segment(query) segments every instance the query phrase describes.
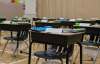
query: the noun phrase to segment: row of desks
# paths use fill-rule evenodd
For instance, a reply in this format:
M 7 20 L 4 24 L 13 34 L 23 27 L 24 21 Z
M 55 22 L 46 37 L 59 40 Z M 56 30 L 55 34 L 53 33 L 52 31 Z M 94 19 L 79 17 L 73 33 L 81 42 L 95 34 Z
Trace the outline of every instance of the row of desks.
M 31 64 L 31 47 L 33 42 L 37 41 L 39 43 L 46 44 L 57 45 L 61 45 L 62 43 L 62 47 L 64 45 L 65 46 L 66 44 L 66 48 L 67 50 L 67 46 L 70 42 L 70 44 L 75 44 L 71 42 L 77 41 L 78 45 L 81 39 L 80 38 L 82 35 L 82 33 L 63 33 L 59 34 L 49 33 L 45 33 L 41 32 L 31 31 L 31 35 L 29 35 L 33 38 L 29 38 L 33 40 L 29 40 L 29 45 L 30 43 L 29 48 L 29 57 L 28 64 Z M 13 24 L 0 24 L 0 31 L 4 30 L 9 31 L 19 31 L 22 29 L 20 28 L 25 29 L 26 29 L 27 25 L 26 27 L 21 26 L 23 25 Z M 68 64 L 68 58 L 69 60 L 68 55 L 69 55 L 67 52 L 66 56 L 67 54 L 66 59 L 66 64 Z M 80 57 L 80 60 L 82 60 L 82 54 Z M 80 51 L 82 51 L 82 48 L 80 44 L 81 49 L 80 47 Z M 42 39 L 39 37 L 44 37 Z M 45 40 L 46 39 L 48 40 Z
M 82 45 L 79 43 L 81 42 L 83 33 L 61 33 L 59 34 L 55 33 L 57 34 L 53 33 L 40 32 L 34 31 L 30 31 L 29 34 L 30 34 L 29 43 L 29 55 L 28 59 L 29 57 L 28 64 L 31 64 L 31 51 L 32 43 L 36 42 L 44 44 L 48 44 L 55 45 L 65 46 L 66 44 L 66 50 L 68 48 L 67 45 L 72 44 L 76 44 L 76 42 L 79 44 L 80 48 L 80 64 L 82 64 Z M 17 24 L 0 24 L 0 32 L 2 30 L 13 31 L 17 31 L 21 30 L 21 27 L 23 28 L 22 29 L 26 29 L 27 27 L 28 26 L 25 27 L 21 26 Z M 69 61 L 68 55 L 69 55 L 67 52 L 66 57 L 66 64 L 68 64 L 68 59 Z M 100 29 L 99 27 L 94 27 L 96 28 L 93 27 L 83 27 L 86 28 L 90 28 L 94 29 L 97 28 Z M 42 36 L 42 40 L 41 38 Z
M 72 26 L 75 25 L 77 23 L 90 23 L 90 25 L 93 25 L 97 23 L 100 24 L 100 21 L 76 21 L 78 22 L 74 21 L 65 21 L 61 22 L 35 22 L 35 25 L 38 26 L 52 26 L 58 28 L 56 27 L 67 26 L 70 28 L 74 27 Z
M 48 44 L 59 45 L 63 45 L 61 46 L 72 44 L 77 44 L 74 42 L 78 42 L 80 49 L 80 64 L 82 64 L 82 45 L 80 43 L 83 37 L 82 38 L 82 33 L 66 33 L 56 34 L 58 33 L 54 34 L 50 33 L 45 33 L 41 32 L 31 31 L 32 33 L 31 32 L 31 37 L 37 37 L 35 38 L 31 38 L 33 39 L 29 42 L 32 44 L 34 42 L 42 43 L 43 45 L 43 43 Z M 88 33 L 87 34 L 91 32 L 98 33 L 99 33 L 100 29 L 100 26 L 77 26 L 79 29 L 79 27 L 82 28 L 86 28 L 86 32 L 84 33 Z M 30 61 L 31 57 L 31 46 L 30 44 L 29 53 L 29 64 L 31 63 L 31 59 Z M 66 54 L 66 64 L 68 64 L 68 58 L 69 60 L 68 55 L 70 54 Z M 44 26 L 44 24 L 47 26 L 49 25 L 47 24 L 51 24 L 53 23 L 41 23 L 39 24 Z M 56 25 L 58 25 L 57 22 Z M 65 23 L 64 25 L 66 25 Z M 74 27 L 76 27 L 75 25 Z M 42 40 L 41 38 L 42 36 Z M 67 50 L 67 47 L 66 48 Z
M 65 22 L 65 23 L 69 22 L 73 22 L 74 24 L 74 22 L 85 23 L 92 23 L 90 24 L 100 23 L 100 20 L 98 19 L 94 19 L 88 20 L 90 19 L 86 20 L 76 20 L 72 21 L 71 19 L 60 19 L 52 18 L 48 19 L 50 18 L 46 19 L 38 18 L 33 18 L 33 21 L 39 21 L 43 20 L 47 20 L 49 21 L 47 22 L 52 21 L 56 22 L 54 21 L 59 22 Z

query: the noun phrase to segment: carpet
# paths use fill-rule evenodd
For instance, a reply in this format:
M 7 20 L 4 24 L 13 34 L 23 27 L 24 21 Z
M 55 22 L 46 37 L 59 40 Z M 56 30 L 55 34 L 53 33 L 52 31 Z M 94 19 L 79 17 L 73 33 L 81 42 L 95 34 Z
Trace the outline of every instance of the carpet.
M 26 56 L 22 55 L 16 55 L 16 57 L 12 56 L 12 53 L 11 53 L 7 51 L 1 56 L 0 57 L 0 64 L 13 64 L 22 60 L 26 58 Z M 1 50 L 0 53 L 1 55 Z

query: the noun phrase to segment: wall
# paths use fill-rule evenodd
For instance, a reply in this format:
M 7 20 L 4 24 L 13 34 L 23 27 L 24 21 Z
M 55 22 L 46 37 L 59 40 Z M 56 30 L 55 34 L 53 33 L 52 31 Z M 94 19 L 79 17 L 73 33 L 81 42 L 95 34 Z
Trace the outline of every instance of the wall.
M 24 0 L 25 2 L 25 16 L 32 17 L 36 17 L 36 0 Z
M 0 2 L 9 3 L 10 3 L 11 0 L 0 0 Z
M 24 15 L 24 11 L 23 6 L 22 4 L 15 4 L 10 2 L 10 0 L 0 0 L 0 16 L 5 17 L 9 20 L 10 19 L 15 16 L 23 16 Z
M 80 18 L 78 17 L 85 18 L 100 18 L 100 0 L 37 0 L 37 5 L 38 9 L 37 7 L 37 13 L 38 17 L 44 17 L 42 16 L 53 17 L 60 17 L 75 18 Z

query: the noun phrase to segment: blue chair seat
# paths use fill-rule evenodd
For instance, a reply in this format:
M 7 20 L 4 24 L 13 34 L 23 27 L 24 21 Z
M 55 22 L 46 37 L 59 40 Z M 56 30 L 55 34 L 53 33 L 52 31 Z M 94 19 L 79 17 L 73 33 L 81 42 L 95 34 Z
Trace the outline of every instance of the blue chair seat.
M 58 52 L 48 53 L 48 51 L 37 51 L 39 52 L 35 52 L 34 55 L 41 58 L 52 59 L 56 59 L 65 58 L 66 56 L 66 54 L 56 53 Z
M 69 51 L 69 53 L 68 57 L 71 57 L 73 53 L 73 49 L 70 49 L 70 46 L 66 51 L 66 48 L 65 47 L 55 46 L 56 45 L 53 46 L 49 49 L 45 51 L 38 51 L 34 53 L 34 56 L 38 57 L 37 61 L 36 59 L 36 64 L 37 64 L 40 58 L 44 58 L 45 60 L 50 59 L 56 59 L 61 61 L 61 64 L 63 64 L 63 60 L 61 59 L 66 58 L 67 51 Z

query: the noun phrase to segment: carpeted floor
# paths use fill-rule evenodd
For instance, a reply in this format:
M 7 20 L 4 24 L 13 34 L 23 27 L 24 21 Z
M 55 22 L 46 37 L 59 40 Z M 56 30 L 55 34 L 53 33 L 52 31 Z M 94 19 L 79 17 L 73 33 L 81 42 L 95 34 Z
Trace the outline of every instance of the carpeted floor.
M 14 57 L 12 56 L 12 49 L 11 49 L 12 47 L 11 46 L 13 45 L 11 43 L 8 45 L 8 48 L 6 49 L 6 52 L 2 56 L 0 56 L 0 64 L 29 64 L 27 62 L 28 61 L 28 55 L 23 53 L 21 54 L 20 52 L 16 57 Z M 44 59 L 40 59 L 38 64 L 60 64 L 60 61 L 57 60 L 49 60 L 47 62 L 44 61 Z M 83 56 L 85 56 L 83 57 L 84 60 L 83 62 L 84 64 L 92 64 L 92 61 L 90 61 L 91 58 L 90 58 L 90 56 L 86 54 L 85 54 Z M 43 47 L 43 45 L 41 45 L 38 47 L 38 45 L 36 43 L 35 48 L 33 48 L 34 51 L 40 50 L 41 49 L 42 50 L 42 48 L 39 47 Z M 34 56 L 32 57 L 32 64 L 35 64 L 37 57 Z M 77 57 L 77 59 L 74 59 L 76 64 L 79 64 L 79 56 Z M 97 62 L 96 64 L 100 64 L 100 57 L 98 57 Z M 1 48 L 0 48 L 2 50 L 3 45 L 0 45 Z M 0 55 L 2 51 L 0 51 Z M 73 55 L 77 55 L 77 53 Z M 65 63 L 65 59 L 64 59 L 64 63 Z M 76 50 L 75 52 L 77 52 Z M 89 51 L 89 53 L 91 52 Z M 37 45 L 37 46 L 36 45 Z M 11 48 L 10 47 L 11 47 Z M 37 49 L 36 48 L 37 48 Z M 99 55 L 100 56 L 100 55 Z
M 14 57 L 11 55 L 13 54 L 6 51 L 1 57 L 0 55 L 0 64 L 2 63 L 6 64 L 10 64 L 14 62 L 17 62 L 26 58 L 26 56 L 20 55 L 16 55 L 18 56 Z M 1 55 L 1 51 L 0 53 Z

